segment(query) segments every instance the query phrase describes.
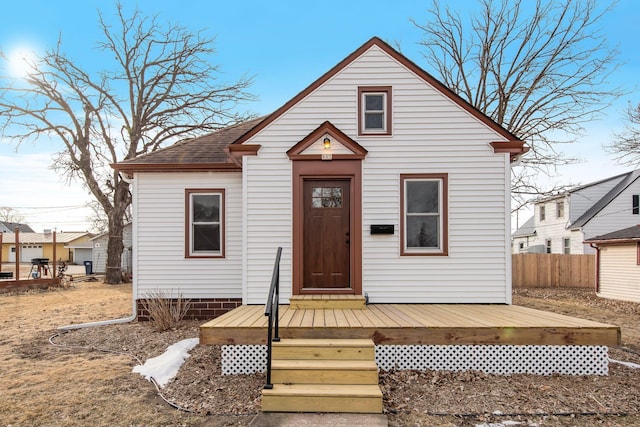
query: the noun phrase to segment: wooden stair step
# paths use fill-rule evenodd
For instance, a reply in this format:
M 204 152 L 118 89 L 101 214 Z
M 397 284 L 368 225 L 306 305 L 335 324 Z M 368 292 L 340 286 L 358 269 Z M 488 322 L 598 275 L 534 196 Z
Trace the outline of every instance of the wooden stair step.
M 378 385 L 378 367 L 374 360 L 274 360 L 272 363 L 272 383 L 293 384 L 369 384 Z
M 375 360 L 375 346 L 372 340 L 368 339 L 287 339 L 279 342 L 273 342 L 273 359 L 326 359 L 371 360 Z
M 262 410 L 266 412 L 327 412 L 382 413 L 382 393 L 377 385 L 352 385 L 330 384 L 274 384 L 273 389 L 262 391 Z

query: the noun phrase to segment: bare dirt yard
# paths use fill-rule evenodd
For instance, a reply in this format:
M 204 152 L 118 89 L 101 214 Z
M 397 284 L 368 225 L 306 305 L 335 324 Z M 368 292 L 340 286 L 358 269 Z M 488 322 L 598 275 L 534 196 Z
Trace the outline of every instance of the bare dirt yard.
M 78 330 L 58 335 L 57 328 L 64 325 L 124 317 L 131 314 L 131 285 L 107 285 L 97 282 L 81 282 L 69 287 L 0 295 L 0 397 L 0 426 L 202 426 L 249 425 L 258 413 L 264 375 L 222 376 L 219 369 L 219 347 L 197 346 L 172 382 L 161 391 L 165 399 L 186 410 L 175 409 L 161 398 L 152 384 L 130 369 L 139 362 L 163 353 L 167 346 L 183 339 L 197 337 L 199 322 L 183 322 L 177 329 L 159 333 L 148 322 L 119 324 Z M 404 371 L 381 373 L 380 382 L 384 395 L 384 407 L 391 426 L 441 426 L 507 425 L 511 421 L 533 426 L 640 426 L 640 370 L 611 362 L 609 375 L 585 377 L 513 375 L 509 376 L 488 375 L 476 372 L 424 372 Z M 622 329 L 623 346 L 609 350 L 612 359 L 640 364 L 640 305 L 599 299 L 589 290 L 561 290 L 529 289 L 515 292 L 514 303 L 619 325 Z

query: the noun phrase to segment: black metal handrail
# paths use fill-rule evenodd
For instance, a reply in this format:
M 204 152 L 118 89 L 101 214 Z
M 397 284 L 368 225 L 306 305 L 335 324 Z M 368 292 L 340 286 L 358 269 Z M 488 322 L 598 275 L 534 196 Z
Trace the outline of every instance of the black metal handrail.
M 267 347 L 267 369 L 265 389 L 272 389 L 273 385 L 271 381 L 272 349 L 272 342 L 280 342 L 278 321 L 279 317 L 279 271 L 282 248 L 278 247 L 274 266 L 270 288 L 265 310 L 265 316 L 268 316 Z

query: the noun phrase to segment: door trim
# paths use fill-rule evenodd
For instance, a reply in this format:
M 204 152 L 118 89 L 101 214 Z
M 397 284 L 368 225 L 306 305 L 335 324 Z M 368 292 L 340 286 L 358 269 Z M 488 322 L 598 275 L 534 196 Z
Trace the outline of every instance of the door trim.
M 343 160 L 327 161 L 317 160 L 293 161 L 292 192 L 292 203 L 293 207 L 292 230 L 293 239 L 292 244 L 292 295 L 317 294 L 349 294 L 362 295 L 362 185 L 361 160 Z M 305 179 L 349 179 L 351 192 L 349 215 L 351 227 L 350 252 L 350 288 L 331 288 L 327 289 L 311 288 L 303 288 L 303 275 L 304 243 L 303 239 L 304 211 L 304 188 L 303 183 Z

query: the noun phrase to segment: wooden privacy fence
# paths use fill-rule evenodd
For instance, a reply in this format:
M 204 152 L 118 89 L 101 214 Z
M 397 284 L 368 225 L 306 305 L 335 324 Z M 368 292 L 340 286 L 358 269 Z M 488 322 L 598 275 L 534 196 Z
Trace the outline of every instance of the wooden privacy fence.
M 540 287 L 562 287 L 595 288 L 595 255 L 536 254 L 517 254 L 512 256 L 512 288 Z

